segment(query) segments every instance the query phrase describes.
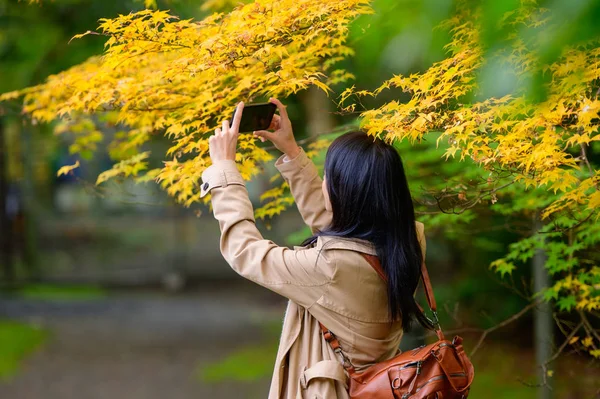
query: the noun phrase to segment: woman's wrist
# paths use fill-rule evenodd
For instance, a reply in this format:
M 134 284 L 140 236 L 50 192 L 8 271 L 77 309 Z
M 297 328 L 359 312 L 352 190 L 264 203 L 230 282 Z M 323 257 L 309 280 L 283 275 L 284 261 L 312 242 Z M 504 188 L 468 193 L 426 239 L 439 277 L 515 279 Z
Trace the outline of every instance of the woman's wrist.
M 284 154 L 288 157 L 287 158 L 291 160 L 291 159 L 295 158 L 299 155 L 301 151 L 301 147 L 294 143 L 294 145 L 292 148 L 284 150 Z

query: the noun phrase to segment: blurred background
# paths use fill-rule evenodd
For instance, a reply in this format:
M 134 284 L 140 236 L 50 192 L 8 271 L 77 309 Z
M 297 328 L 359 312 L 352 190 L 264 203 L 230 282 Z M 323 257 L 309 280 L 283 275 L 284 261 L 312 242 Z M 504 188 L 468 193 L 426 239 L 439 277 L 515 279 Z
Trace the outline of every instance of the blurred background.
M 13 399 L 124 398 L 266 398 L 286 301 L 238 277 L 220 257 L 218 225 L 207 208 L 177 206 L 155 183 L 133 184 L 125 180 L 96 187 L 96 175 L 112 166 L 108 154 L 100 152 L 69 176 L 55 177 L 59 168 L 81 159 L 69 154 L 69 139 L 53 135 L 51 127 L 24 123 L 18 103 L 0 104 L 0 192 L 3 197 L 0 258 L 2 289 L 0 300 L 0 397 Z M 517 234 L 497 215 L 474 212 L 476 226 L 494 225 L 500 228 L 484 230 L 454 226 L 426 230 L 428 263 L 446 329 L 489 328 L 523 309 L 528 303 L 515 287 L 531 286 L 531 270 L 520 271 L 509 284 L 487 268 L 490 262 L 504 253 Z M 33 5 L 23 1 L 0 0 L 0 93 L 31 86 L 102 51 L 104 41 L 96 36 L 68 43 L 72 35 L 96 28 L 98 19 L 144 8 L 136 1 L 56 0 Z M 394 74 L 421 71 L 443 58 L 450 33 L 435 27 L 454 12 L 452 0 L 375 0 L 375 15 L 363 16 L 353 24 L 350 42 L 357 54 L 341 64 L 356 76 L 355 86 L 372 89 Z M 471 398 L 532 398 L 538 395 L 533 327 L 535 311 L 489 334 L 474 357 L 476 376 Z M 347 121 L 335 113 L 334 101 L 312 88 L 285 100 L 298 139 L 326 132 Z M 566 353 L 555 365 L 549 397 L 564 398 L 598 397 L 600 374 L 588 358 Z M 400 145 L 410 182 L 415 190 L 427 184 L 422 164 L 451 173 L 456 161 L 444 162 L 434 139 L 416 146 Z M 309 234 L 295 208 L 266 223 L 258 223 L 265 237 L 285 246 L 297 245 Z M 557 1 L 546 4 L 563 13 L 571 26 L 581 25 L 586 36 L 597 35 L 597 1 Z M 208 14 L 200 1 L 176 1 L 158 5 L 183 18 L 201 19 Z M 518 1 L 500 0 L 488 4 L 485 17 L 493 22 Z M 267 175 L 247 184 L 254 203 L 269 184 Z M 575 37 L 567 28 L 553 39 L 553 52 Z M 423 331 L 406 336 L 402 346 L 409 348 L 423 340 Z M 480 333 L 461 332 L 472 349 Z M 153 153 L 164 153 L 169 144 L 157 142 Z M 487 81 L 494 82 L 494 70 Z M 548 326 L 549 338 L 555 327 Z

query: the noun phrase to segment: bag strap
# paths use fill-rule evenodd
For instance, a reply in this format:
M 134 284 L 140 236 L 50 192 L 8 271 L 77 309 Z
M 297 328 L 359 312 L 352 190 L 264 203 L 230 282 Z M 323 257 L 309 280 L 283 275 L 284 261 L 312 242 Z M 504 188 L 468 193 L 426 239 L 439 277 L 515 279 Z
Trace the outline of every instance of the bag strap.
M 335 353 L 340 355 L 342 359 L 344 369 L 347 370 L 350 375 L 352 375 L 356 372 L 354 366 L 342 351 L 341 346 L 336 336 L 326 327 L 319 321 L 319 325 L 322 331 L 324 339 L 326 340 Z
M 421 278 L 423 282 L 427 302 L 434 318 L 432 322 L 439 340 L 444 340 L 445 338 L 440 326 L 437 314 L 437 306 L 434 295 L 433 290 L 427 268 L 424 260 L 421 265 Z M 334 351 L 342 357 L 343 362 L 343 366 L 348 372 L 351 375 L 355 373 L 355 369 L 351 362 L 344 354 L 341 348 L 339 341 L 331 331 L 321 323 L 319 321 L 319 324 L 325 339 Z M 361 254 L 382 279 L 387 282 L 387 277 L 385 274 L 377 256 L 368 254 L 361 253 Z M 423 309 L 417 304 L 421 311 Z
M 431 321 L 434 326 L 437 335 L 440 340 L 445 339 L 440 326 L 437 313 L 437 306 L 429 274 L 424 260 L 421 265 L 421 280 L 422 278 L 426 298 L 428 305 L 432 313 L 434 319 Z M 383 280 L 387 282 L 387 277 L 384 272 L 377 256 L 368 254 L 361 253 L 361 254 Z M 422 312 L 424 310 L 417 304 L 417 305 Z
M 421 267 L 421 276 L 423 283 L 427 302 L 432 312 L 437 312 L 437 306 L 427 268 L 425 262 L 422 262 Z M 383 280 L 387 282 L 387 277 L 384 272 L 379 261 L 378 257 L 373 255 L 361 253 L 361 254 L 368 262 L 377 273 Z

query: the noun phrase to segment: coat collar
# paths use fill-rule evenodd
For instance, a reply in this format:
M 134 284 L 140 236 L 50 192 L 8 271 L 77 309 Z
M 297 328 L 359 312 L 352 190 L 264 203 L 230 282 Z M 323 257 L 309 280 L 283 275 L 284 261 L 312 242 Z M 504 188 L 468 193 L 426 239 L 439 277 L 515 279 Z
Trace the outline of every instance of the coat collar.
M 320 249 L 343 249 L 355 251 L 372 255 L 377 255 L 375 247 L 372 243 L 366 240 L 355 238 L 349 238 L 330 236 L 318 236 L 317 243 L 316 247 Z

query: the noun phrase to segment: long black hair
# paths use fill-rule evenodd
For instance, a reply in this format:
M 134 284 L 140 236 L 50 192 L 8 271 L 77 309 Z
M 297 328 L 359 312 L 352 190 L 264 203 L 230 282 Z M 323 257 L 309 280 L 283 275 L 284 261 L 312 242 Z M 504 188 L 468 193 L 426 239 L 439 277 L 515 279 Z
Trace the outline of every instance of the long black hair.
M 393 320 L 401 319 L 404 330 L 409 330 L 414 318 L 426 328 L 433 328 L 431 322 L 418 307 L 414 295 L 420 276 L 420 269 L 423 255 L 417 236 L 413 204 L 400 155 L 394 147 L 361 131 L 355 131 L 340 136 L 334 140 L 327 151 L 324 168 L 326 183 L 333 215 L 331 225 L 304 241 L 303 245 L 311 245 L 319 235 L 364 239 L 374 244 L 379 259 L 387 278 L 387 290 L 390 314 Z

